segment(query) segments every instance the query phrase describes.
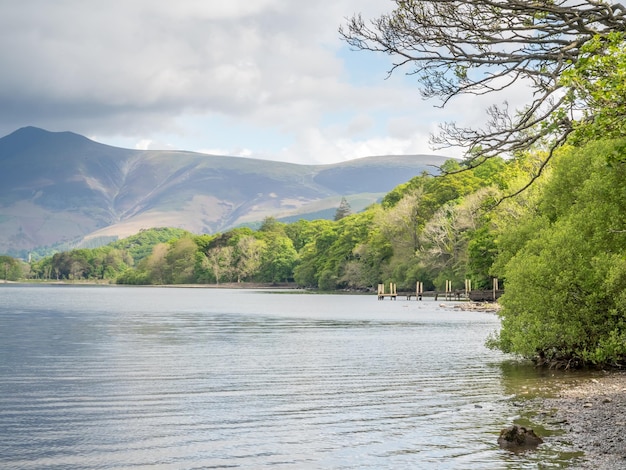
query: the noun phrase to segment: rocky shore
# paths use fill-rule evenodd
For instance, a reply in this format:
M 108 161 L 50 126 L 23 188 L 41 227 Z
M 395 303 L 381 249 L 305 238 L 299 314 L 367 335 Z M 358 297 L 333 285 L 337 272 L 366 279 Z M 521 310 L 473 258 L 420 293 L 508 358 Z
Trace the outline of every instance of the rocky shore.
M 584 380 L 570 388 L 561 389 L 555 397 L 540 399 L 538 403 L 532 404 L 547 423 L 556 424 L 564 431 L 561 435 L 551 437 L 550 440 L 562 446 L 569 447 L 572 452 L 583 451 L 584 455 L 575 461 L 570 468 L 605 470 L 621 469 L 626 468 L 626 372 L 613 372 Z
M 499 311 L 501 307 L 498 303 L 494 302 L 466 302 L 462 303 L 456 304 L 453 307 L 454 309 L 464 311 L 471 311 L 488 312 L 495 313 Z M 446 304 L 440 304 L 440 306 L 446 307 Z

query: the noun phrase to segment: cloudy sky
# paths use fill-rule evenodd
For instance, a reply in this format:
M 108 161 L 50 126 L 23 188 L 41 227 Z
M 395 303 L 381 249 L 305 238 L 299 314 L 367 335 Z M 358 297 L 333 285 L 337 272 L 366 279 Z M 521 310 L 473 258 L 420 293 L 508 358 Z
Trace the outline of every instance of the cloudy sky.
M 461 153 L 434 151 L 428 146 L 428 136 L 442 121 L 475 122 L 483 119 L 483 106 L 476 105 L 470 97 L 455 101 L 442 111 L 435 101 L 422 101 L 413 78 L 398 74 L 387 79 L 390 58 L 350 50 L 339 38 L 337 28 L 356 12 L 370 18 L 392 10 L 395 3 L 390 0 L 95 0 L 0 0 L 0 136 L 30 124 L 53 131 L 73 131 L 107 144 L 131 148 L 176 149 L 303 163 L 332 163 L 372 155 L 434 153 L 457 156 Z

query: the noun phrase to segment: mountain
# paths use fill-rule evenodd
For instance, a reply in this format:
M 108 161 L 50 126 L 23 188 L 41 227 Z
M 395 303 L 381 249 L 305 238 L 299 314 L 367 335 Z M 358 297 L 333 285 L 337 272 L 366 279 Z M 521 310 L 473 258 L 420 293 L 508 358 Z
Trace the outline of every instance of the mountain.
M 331 165 L 303 165 L 236 157 L 210 155 L 183 151 L 158 151 L 125 149 L 108 146 L 71 132 L 50 132 L 32 127 L 26 127 L 0 139 L 0 253 L 16 253 L 61 243 L 99 243 L 134 234 L 142 229 L 162 226 L 179 227 L 195 233 L 214 233 L 240 225 L 258 222 L 267 216 L 286 219 L 332 216 L 342 196 L 346 197 L 354 210 L 362 209 L 396 186 L 425 171 L 435 171 L 447 158 L 427 155 L 369 157 Z

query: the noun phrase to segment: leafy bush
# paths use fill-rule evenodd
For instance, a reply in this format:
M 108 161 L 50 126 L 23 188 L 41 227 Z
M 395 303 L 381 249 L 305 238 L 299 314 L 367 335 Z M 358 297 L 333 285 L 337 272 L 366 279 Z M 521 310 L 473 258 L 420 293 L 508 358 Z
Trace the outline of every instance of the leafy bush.
M 534 217 L 544 221 L 533 235 L 505 265 L 507 290 L 501 301 L 502 330 L 490 342 L 491 346 L 532 358 L 544 363 L 569 365 L 619 363 L 626 357 L 626 244 L 626 184 L 626 168 L 624 164 L 608 165 L 607 158 L 619 151 L 624 158 L 624 142 L 604 142 L 591 145 L 579 150 L 570 150 L 559 159 L 545 191 L 540 210 Z M 546 214 L 550 222 L 546 224 Z

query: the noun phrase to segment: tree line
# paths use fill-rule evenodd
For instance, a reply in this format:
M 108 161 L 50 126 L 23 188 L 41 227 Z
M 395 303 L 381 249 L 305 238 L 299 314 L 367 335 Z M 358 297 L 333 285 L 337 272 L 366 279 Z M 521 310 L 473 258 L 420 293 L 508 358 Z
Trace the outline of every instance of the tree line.
M 410 289 L 419 279 L 430 289 L 440 288 L 447 278 L 462 283 L 467 276 L 473 277 L 476 285 L 487 285 L 489 281 L 489 247 L 484 246 L 486 216 L 480 210 L 505 184 L 505 167 L 515 165 L 496 159 L 488 165 L 442 178 L 423 174 L 394 189 L 378 203 L 357 214 L 351 214 L 343 199 L 334 220 L 302 220 L 292 223 L 282 223 L 271 217 L 266 218 L 258 229 L 239 227 L 222 233 L 197 235 L 182 230 L 166 229 L 145 230 L 134 236 L 94 249 L 78 249 L 58 253 L 31 264 L 30 276 L 37 279 L 68 280 L 107 280 L 123 284 L 171 284 L 253 282 L 260 283 L 292 282 L 303 287 L 327 290 L 347 289 L 364 290 L 372 289 L 380 282 L 395 281 L 401 288 Z M 462 168 L 462 164 L 451 160 L 444 166 L 450 171 Z M 522 170 L 508 169 L 513 174 Z

